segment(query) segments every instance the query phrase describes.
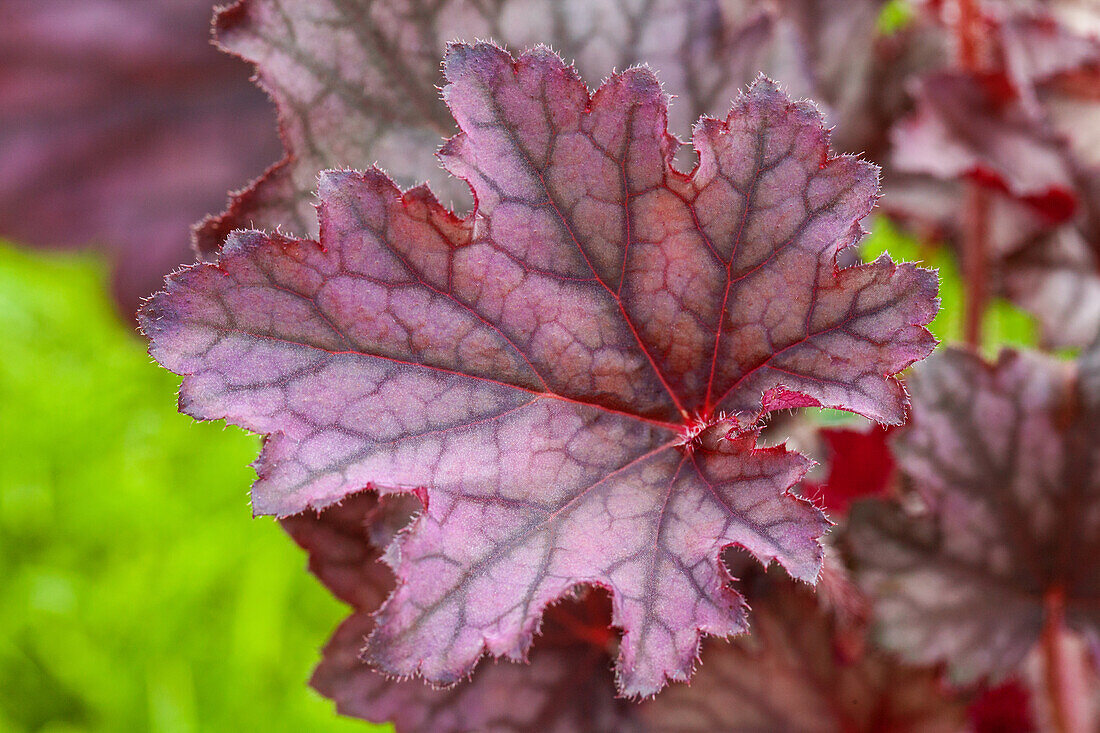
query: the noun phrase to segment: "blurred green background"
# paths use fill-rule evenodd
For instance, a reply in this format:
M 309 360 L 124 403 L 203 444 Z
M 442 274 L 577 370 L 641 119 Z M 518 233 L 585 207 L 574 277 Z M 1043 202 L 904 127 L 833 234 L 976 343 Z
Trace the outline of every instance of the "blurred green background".
M 306 557 L 271 519 L 251 519 L 247 495 L 259 439 L 234 428 L 198 423 L 175 412 L 176 377 L 153 365 L 139 337 L 118 317 L 106 291 L 106 265 L 90 256 L 28 253 L 0 243 L 0 579 L 0 731 L 356 731 L 387 730 L 336 717 L 332 705 L 305 685 L 322 644 L 347 611 L 305 571 Z
M 246 497 L 259 440 L 236 429 L 197 423 L 175 412 L 176 377 L 154 366 L 130 324 L 119 318 L 106 293 L 106 265 L 92 256 L 32 254 L 0 243 L 0 451 L 0 672 L 0 731 L 299 731 L 388 730 L 337 718 L 330 703 L 305 686 L 322 644 L 347 611 L 305 571 L 306 557 L 271 519 L 252 519 Z M 927 252 L 880 221 L 863 249 L 866 256 L 888 251 L 897 259 L 920 260 L 942 269 L 944 309 L 932 328 L 941 339 L 954 340 L 960 331 L 960 285 L 949 254 Z M 999 301 L 990 308 L 986 329 L 988 343 L 1033 343 L 1035 328 L 1027 316 Z

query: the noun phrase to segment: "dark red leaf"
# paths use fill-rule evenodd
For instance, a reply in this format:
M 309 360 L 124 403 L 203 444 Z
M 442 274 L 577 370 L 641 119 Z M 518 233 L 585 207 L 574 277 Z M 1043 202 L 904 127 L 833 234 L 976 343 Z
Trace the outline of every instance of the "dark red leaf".
M 967 681 L 990 675 L 995 679 L 1012 674 L 1036 643 L 1051 599 L 1064 599 L 1066 625 L 1082 633 L 1100 628 L 1096 599 L 1100 589 L 1100 479 L 1100 455 L 1094 429 L 1100 403 L 1095 366 L 1087 362 L 1075 379 L 1074 365 L 1027 353 L 1005 352 L 994 366 L 962 351 L 948 350 L 934 357 L 909 380 L 914 400 L 913 425 L 894 443 L 899 465 L 924 500 L 904 506 L 891 502 L 865 502 L 852 508 L 849 530 L 859 578 L 875 600 L 885 642 L 917 662 L 947 662 L 956 680 Z
M 968 706 L 967 715 L 972 733 L 1033 733 L 1036 729 L 1032 717 L 1029 690 L 1019 680 L 1013 679 L 996 687 L 985 690 Z

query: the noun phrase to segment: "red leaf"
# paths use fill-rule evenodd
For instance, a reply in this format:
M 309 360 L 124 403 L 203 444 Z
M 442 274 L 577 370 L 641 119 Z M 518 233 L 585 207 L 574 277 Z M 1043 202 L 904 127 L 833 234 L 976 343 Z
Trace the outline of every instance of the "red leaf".
M 823 482 L 804 481 L 802 494 L 813 499 L 826 510 L 842 514 L 847 512 L 849 506 L 853 500 L 884 493 L 895 470 L 895 461 L 886 441 L 889 429 L 874 427 L 863 431 L 839 428 L 826 428 L 819 431 L 828 451 L 828 475 Z
M 484 652 L 522 659 L 545 606 L 582 583 L 612 591 L 615 624 L 624 629 L 619 678 L 626 694 L 653 694 L 668 680 L 688 677 L 701 635 L 743 631 L 745 613 L 718 559 L 723 547 L 738 543 L 764 562 L 776 559 L 795 577 L 812 582 L 820 568 L 823 515 L 787 491 L 805 472 L 807 460 L 783 447 L 755 447 L 763 400 L 785 406 L 789 392 L 889 423 L 903 420 L 907 397 L 892 375 L 929 352 L 935 342 L 923 326 L 936 311 L 934 274 L 887 260 L 836 270 L 836 252 L 856 241 L 876 195 L 875 167 L 850 157 L 829 158 L 821 117 L 809 103 L 792 103 L 765 80 L 740 99 L 726 122 L 704 119 L 695 132 L 699 166 L 688 176 L 671 167 L 676 142 L 665 131 L 666 100 L 650 71 L 638 68 L 613 77 L 593 96 L 561 59 L 541 47 L 515 61 L 497 47 L 454 45 L 448 57 L 445 96 L 464 132 L 447 142 L 441 157 L 476 193 L 479 209 L 464 221 L 443 210 L 424 187 L 403 194 L 381 173 L 328 172 L 320 180 L 320 244 L 245 231 L 230 238 L 217 265 L 196 266 L 176 275 L 142 312 L 157 361 L 185 376 L 180 407 L 201 420 L 221 418 L 271 436 L 260 459 L 252 503 L 258 512 L 285 515 L 330 504 L 370 483 L 384 494 L 425 488 L 427 509 L 387 556 L 400 579 L 371 638 L 370 655 L 386 671 L 450 684 L 465 675 Z
M 1029 692 L 1025 686 L 1017 680 L 1013 679 L 999 686 L 985 690 L 968 706 L 967 713 L 971 729 L 975 733 L 1032 733 L 1036 729 L 1032 718 Z

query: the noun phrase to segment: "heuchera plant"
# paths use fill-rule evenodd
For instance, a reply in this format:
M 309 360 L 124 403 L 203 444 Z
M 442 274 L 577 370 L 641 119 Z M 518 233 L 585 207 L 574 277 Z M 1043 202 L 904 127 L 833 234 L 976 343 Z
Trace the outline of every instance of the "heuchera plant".
M 1077 363 L 1008 351 L 992 366 L 976 355 L 988 299 L 1003 293 L 1038 316 L 1045 344 L 1082 347 L 1100 333 L 1100 281 L 1095 264 L 1097 164 L 1073 115 L 1093 101 L 1100 44 L 1065 11 L 972 1 L 920 4 L 902 32 L 883 33 L 879 3 L 589 2 L 583 9 L 539 0 L 413 2 L 244 0 L 217 14 L 219 42 L 251 62 L 277 105 L 286 157 L 194 230 L 202 262 L 175 273 L 139 314 L 156 360 L 183 377 L 180 410 L 199 419 L 222 419 L 266 436 L 251 499 L 256 513 L 275 515 L 309 553 L 311 570 L 355 611 L 335 634 L 312 681 L 342 712 L 410 730 L 1029 730 L 1090 731 L 1100 720 L 1094 661 L 1085 640 L 1097 630 L 1095 584 L 1097 357 L 1095 345 Z M 879 195 L 878 168 L 857 156 L 833 154 L 823 114 L 765 77 L 742 84 L 762 69 L 822 103 L 842 149 L 871 151 L 887 163 L 887 212 L 905 225 L 958 244 L 966 283 L 965 350 L 950 349 L 913 369 L 913 427 L 904 424 L 909 400 L 898 374 L 934 349 L 927 326 L 938 311 L 935 274 L 885 257 L 861 264 L 853 251 Z M 808 431 L 824 470 L 780 439 L 792 409 L 815 407 L 850 411 L 879 424 Z M 450 43 L 439 75 L 444 41 L 491 35 L 527 52 L 514 56 L 493 43 Z M 671 108 L 656 74 L 683 97 Z M 594 92 L 584 84 L 618 67 Z M 576 66 L 537 42 L 552 40 Z
M 808 461 L 781 446 L 757 447 L 760 420 L 772 411 L 811 404 L 850 410 L 887 423 L 904 419 L 905 392 L 891 376 L 929 353 L 935 341 L 924 327 L 936 312 L 934 274 L 887 259 L 837 270 L 836 254 L 857 240 L 878 192 L 875 167 L 852 157 L 830 157 L 820 113 L 761 80 L 740 98 L 725 122 L 704 118 L 693 140 L 700 164 L 688 175 L 671 166 L 677 142 L 666 133 L 666 100 L 651 72 L 638 68 L 610 78 L 593 96 L 561 58 L 540 47 L 514 60 L 494 45 L 456 45 L 448 50 L 444 95 L 461 130 L 439 153 L 446 168 L 471 184 L 478 207 L 462 220 L 441 207 L 425 187 L 401 193 L 382 172 L 326 172 L 320 180 L 319 242 L 242 231 L 231 235 L 216 264 L 187 268 L 143 308 L 141 320 L 159 362 L 186 377 L 180 397 L 183 411 L 202 419 L 223 418 L 270 436 L 260 460 L 252 501 L 257 512 L 282 515 L 323 508 L 370 484 L 380 494 L 417 492 L 425 509 L 387 553 L 399 584 L 378 615 L 367 654 L 381 670 L 449 685 L 469 673 L 482 652 L 522 659 L 547 605 L 584 583 L 610 590 L 614 624 L 624 630 L 616 672 L 624 695 L 650 695 L 691 673 L 701 635 L 743 632 L 746 612 L 718 556 L 735 543 L 766 563 L 777 559 L 795 578 L 812 582 L 820 572 L 823 514 L 787 491 L 804 475 Z

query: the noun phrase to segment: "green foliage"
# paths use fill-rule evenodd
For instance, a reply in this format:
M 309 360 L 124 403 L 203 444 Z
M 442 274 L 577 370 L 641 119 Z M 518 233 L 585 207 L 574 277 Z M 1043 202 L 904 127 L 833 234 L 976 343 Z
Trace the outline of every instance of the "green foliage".
M 889 0 L 883 6 L 877 19 L 877 30 L 880 35 L 889 36 L 902 30 L 911 23 L 915 15 L 915 10 L 907 0 Z
M 896 261 L 911 261 L 939 270 L 941 309 L 929 329 L 943 343 L 958 343 L 964 339 L 965 285 L 960 276 L 954 255 L 944 246 L 924 245 L 902 233 L 887 220 L 881 217 L 875 221 L 872 232 L 862 245 L 862 254 L 865 260 L 871 260 L 886 252 Z M 984 316 L 982 332 L 983 341 L 982 349 L 985 356 L 994 360 L 1002 346 L 1033 347 L 1037 344 L 1037 324 L 1032 316 L 1003 299 L 995 297 L 989 305 Z
M 4 333 L 0 377 L 0 535 L 0 731 L 362 731 L 365 726 L 335 717 L 330 704 L 304 685 L 318 650 L 346 610 L 304 571 L 305 557 L 272 520 L 251 520 L 246 494 L 258 441 L 238 430 L 194 423 L 174 410 L 175 377 L 153 366 L 139 338 L 117 319 L 105 294 L 103 268 L 90 258 L 59 258 L 26 254 L 0 245 L 0 333 Z

